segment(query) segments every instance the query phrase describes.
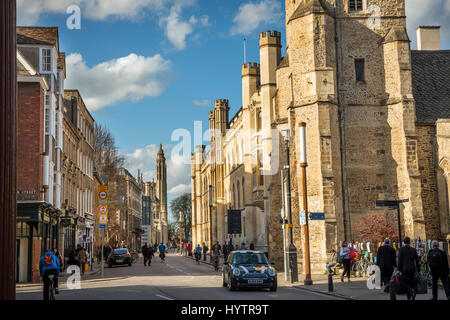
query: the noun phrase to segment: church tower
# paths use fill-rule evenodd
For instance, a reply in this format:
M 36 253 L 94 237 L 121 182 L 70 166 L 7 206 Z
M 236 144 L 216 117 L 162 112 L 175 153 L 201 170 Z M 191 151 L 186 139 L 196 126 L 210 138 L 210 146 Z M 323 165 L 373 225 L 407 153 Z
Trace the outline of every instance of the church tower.
M 156 169 L 157 179 L 156 186 L 156 190 L 157 196 L 160 202 L 160 227 L 161 237 L 160 241 L 167 244 L 168 238 L 168 220 L 167 213 L 168 215 L 167 206 L 167 169 L 166 160 L 162 146 L 161 144 L 160 147 L 157 158 Z

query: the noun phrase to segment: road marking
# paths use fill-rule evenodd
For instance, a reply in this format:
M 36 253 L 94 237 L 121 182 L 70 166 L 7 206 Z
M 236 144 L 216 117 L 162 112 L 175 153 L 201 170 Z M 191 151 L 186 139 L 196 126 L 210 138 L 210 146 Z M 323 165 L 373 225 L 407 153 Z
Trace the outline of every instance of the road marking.
M 167 300 L 176 300 L 171 298 L 170 298 L 157 294 L 155 295 L 157 296 Z

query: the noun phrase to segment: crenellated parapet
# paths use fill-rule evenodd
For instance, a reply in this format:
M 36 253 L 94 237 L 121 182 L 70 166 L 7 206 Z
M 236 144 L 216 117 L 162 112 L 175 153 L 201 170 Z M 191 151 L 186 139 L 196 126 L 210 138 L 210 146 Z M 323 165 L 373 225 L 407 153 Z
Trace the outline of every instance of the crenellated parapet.
M 281 47 L 281 32 L 275 31 L 269 31 L 269 30 L 260 33 L 260 39 L 259 37 L 260 43 L 260 47 L 265 46 L 272 46 Z
M 246 63 L 242 65 L 242 76 L 259 76 L 260 74 L 260 64 L 258 63 Z

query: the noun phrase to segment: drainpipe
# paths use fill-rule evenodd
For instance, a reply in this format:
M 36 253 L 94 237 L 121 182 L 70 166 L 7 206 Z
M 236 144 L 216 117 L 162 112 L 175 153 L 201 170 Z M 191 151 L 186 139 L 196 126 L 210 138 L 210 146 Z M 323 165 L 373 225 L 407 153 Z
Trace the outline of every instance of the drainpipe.
M 344 111 L 341 98 L 340 85 L 340 57 L 339 53 L 342 53 L 342 41 L 339 41 L 338 36 L 342 36 L 341 24 L 339 22 L 339 34 L 338 31 L 338 15 L 340 7 L 340 1 L 336 0 L 335 3 L 334 24 L 335 34 L 335 44 L 336 66 L 336 79 L 338 111 L 339 130 L 340 142 L 341 173 L 341 182 L 342 204 L 342 210 L 344 233 L 344 240 L 347 240 L 347 231 L 346 210 L 346 206 L 345 175 L 345 160 L 344 143 L 343 141 L 345 136 L 344 123 Z M 349 217 L 349 224 L 350 222 L 350 215 Z

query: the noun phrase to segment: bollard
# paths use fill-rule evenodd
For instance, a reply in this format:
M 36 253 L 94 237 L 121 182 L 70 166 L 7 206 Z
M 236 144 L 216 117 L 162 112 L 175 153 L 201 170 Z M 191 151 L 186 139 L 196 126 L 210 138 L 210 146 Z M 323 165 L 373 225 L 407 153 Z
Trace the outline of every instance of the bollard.
M 332 292 L 334 291 L 333 282 L 333 273 L 334 273 L 332 269 L 330 269 L 336 265 L 334 264 L 328 264 L 327 263 L 326 268 L 328 272 L 328 292 Z

